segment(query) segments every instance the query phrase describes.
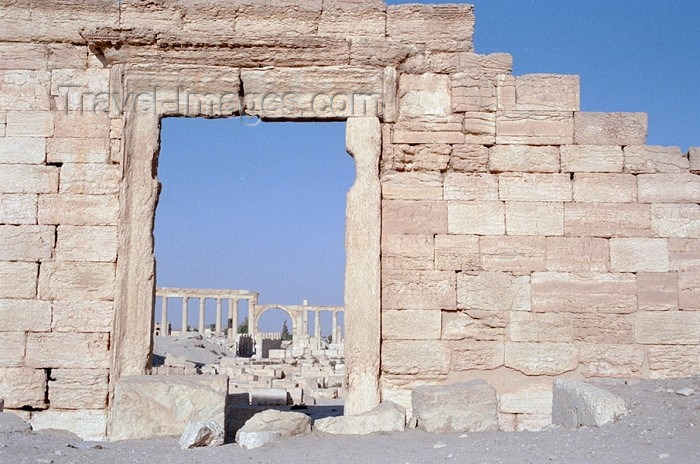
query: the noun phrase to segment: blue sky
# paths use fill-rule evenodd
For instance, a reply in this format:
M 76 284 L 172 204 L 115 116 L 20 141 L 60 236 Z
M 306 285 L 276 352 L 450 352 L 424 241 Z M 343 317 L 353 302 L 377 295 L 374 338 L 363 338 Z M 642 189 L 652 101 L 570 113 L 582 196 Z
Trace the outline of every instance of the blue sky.
M 354 164 L 344 149 L 344 123 L 266 123 L 252 127 L 235 120 L 168 119 L 163 121 L 161 154 L 158 175 L 164 186 L 156 216 L 157 285 L 162 286 L 238 288 L 261 291 L 261 303 L 299 304 L 305 298 L 313 304 L 340 305 L 343 300 L 345 195 L 354 178 Z M 700 19 L 700 3 L 693 1 L 605 0 L 574 1 L 566 0 L 473 0 L 476 10 L 475 52 L 480 53 L 509 52 L 514 57 L 514 74 L 543 73 L 580 74 L 583 111 L 643 111 L 649 114 L 649 145 L 700 146 L 700 42 L 697 30 Z M 263 330 L 280 330 L 281 318 L 266 317 Z M 329 315 L 322 319 L 324 333 L 330 329 Z M 196 321 L 196 302 L 192 303 L 190 321 Z M 171 303 L 171 314 L 179 314 L 176 302 Z M 417 3 L 413 1 L 389 1 L 388 3 Z M 457 3 L 436 1 L 420 3 Z

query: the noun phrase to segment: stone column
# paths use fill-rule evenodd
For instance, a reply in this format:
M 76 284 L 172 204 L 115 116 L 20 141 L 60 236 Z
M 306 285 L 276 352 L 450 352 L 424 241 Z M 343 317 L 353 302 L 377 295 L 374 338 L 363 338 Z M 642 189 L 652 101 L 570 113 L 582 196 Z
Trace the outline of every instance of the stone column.
M 316 349 L 321 349 L 321 342 L 320 344 L 321 337 L 320 310 L 314 310 L 314 340 L 315 338 L 314 344 Z
M 216 298 L 216 314 L 215 329 L 217 333 L 221 333 L 222 329 L 222 302 L 221 298 Z
M 233 342 L 237 339 L 238 331 L 238 299 L 233 298 L 229 298 L 229 310 L 228 319 L 231 320 L 231 328 L 228 333 L 228 337 L 229 341 Z
M 337 311 L 333 311 L 332 320 L 332 343 L 336 344 L 336 343 L 340 342 L 338 340 L 338 313 Z
M 182 327 L 181 331 L 183 334 L 187 333 L 188 329 L 188 309 L 189 297 L 183 295 L 182 299 L 183 303 L 182 308 Z
M 160 323 L 160 336 L 169 336 L 168 329 L 168 319 L 167 310 L 168 296 L 162 296 L 161 322 Z
M 302 310 L 302 315 L 301 336 L 304 337 L 308 335 L 309 333 L 309 324 L 308 311 L 305 309 Z
M 203 297 L 199 299 L 199 317 L 198 332 L 203 335 L 205 330 L 205 306 L 206 298 Z
M 256 331 L 255 322 L 255 309 L 256 303 L 255 299 L 251 298 L 252 299 L 248 299 L 248 335 L 254 336 Z

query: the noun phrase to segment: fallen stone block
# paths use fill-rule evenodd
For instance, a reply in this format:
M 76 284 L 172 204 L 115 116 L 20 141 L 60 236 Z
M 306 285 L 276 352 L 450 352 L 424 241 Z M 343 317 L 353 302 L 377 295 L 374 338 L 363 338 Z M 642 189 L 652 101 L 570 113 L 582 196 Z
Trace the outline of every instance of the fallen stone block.
M 285 437 L 303 435 L 311 432 L 311 420 L 307 415 L 300 413 L 275 410 L 269 409 L 256 414 L 250 419 L 245 424 L 236 434 L 236 442 L 244 446 L 249 447 L 243 444 L 250 441 L 255 443 L 262 438 L 269 439 L 275 437 L 255 437 L 248 434 L 255 433 L 273 432 Z
M 278 441 L 282 435 L 278 432 L 248 432 L 242 431 L 236 435 L 239 446 L 249 449 L 259 448 L 267 444 Z
M 14 414 L 7 412 L 0 412 L 0 434 L 17 433 L 27 433 L 32 431 L 32 426 L 28 423 L 19 417 Z
M 607 424 L 628 413 L 623 399 L 607 391 L 587 383 L 579 381 L 554 380 L 552 420 L 553 424 L 568 428 L 574 428 L 582 426 L 595 427 L 600 427 Z
M 288 403 L 288 394 L 286 389 L 259 389 L 250 391 L 250 404 L 258 406 L 286 406 Z
M 420 386 L 414 389 L 412 395 L 412 405 L 413 415 L 417 420 L 419 428 L 425 431 L 440 433 L 454 433 L 498 430 L 498 407 L 496 390 L 484 380 L 473 380 L 468 382 L 442 386 Z
M 213 446 L 220 446 L 224 444 L 224 431 L 220 426 L 213 422 L 204 422 L 194 421 L 188 423 L 179 440 L 179 444 L 182 449 L 190 449 L 198 447 Z
M 383 432 L 399 432 L 405 430 L 406 416 L 405 409 L 399 405 L 390 401 L 381 404 L 370 411 L 359 415 L 351 416 L 328 417 L 315 421 L 314 428 L 321 432 L 331 434 L 358 435 L 364 435 Z

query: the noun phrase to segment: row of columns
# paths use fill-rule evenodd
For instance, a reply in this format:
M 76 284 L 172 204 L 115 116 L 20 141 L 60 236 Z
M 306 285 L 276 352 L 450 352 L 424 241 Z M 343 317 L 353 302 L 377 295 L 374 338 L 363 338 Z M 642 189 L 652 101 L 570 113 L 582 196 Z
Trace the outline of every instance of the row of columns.
M 199 298 L 199 304 L 198 332 L 203 335 L 206 329 L 205 310 L 206 299 L 216 299 L 216 309 L 215 332 L 223 332 L 223 320 L 222 299 L 229 299 L 228 321 L 231 321 L 231 328 L 228 332 L 228 336 L 229 340 L 236 340 L 238 333 L 238 309 L 240 300 L 247 300 L 249 304 L 248 332 L 252 334 L 252 319 L 253 309 L 256 303 L 254 298 L 219 297 L 191 297 L 186 295 L 180 296 L 168 296 L 162 295 L 162 299 L 161 320 L 160 325 L 162 333 L 167 332 L 168 322 L 168 302 L 169 298 L 182 298 L 182 333 L 189 331 L 189 298 Z

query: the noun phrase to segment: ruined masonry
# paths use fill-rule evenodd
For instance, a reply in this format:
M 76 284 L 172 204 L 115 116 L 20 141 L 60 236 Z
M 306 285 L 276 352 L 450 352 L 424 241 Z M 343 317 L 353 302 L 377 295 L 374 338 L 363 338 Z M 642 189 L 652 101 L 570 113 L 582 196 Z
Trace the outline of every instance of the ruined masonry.
M 513 76 L 509 54 L 478 55 L 473 50 L 474 17 L 471 5 L 387 5 L 377 0 L 77 0 L 0 0 L 0 395 L 8 409 L 29 420 L 35 428 L 64 428 L 90 439 L 110 433 L 111 399 L 120 380 L 149 373 L 155 287 L 152 228 L 159 186 L 156 175 L 160 119 L 167 116 L 236 117 L 246 113 L 272 120 L 347 120 L 347 148 L 356 161 L 357 181 L 348 194 L 346 299 L 347 414 L 364 413 L 386 399 L 411 409 L 411 392 L 416 386 L 485 380 L 498 391 L 498 420 L 501 430 L 536 429 L 551 422 L 552 378 L 661 378 L 700 375 L 700 148 L 684 156 L 677 147 L 646 146 L 646 114 L 580 113 L 578 77 L 542 74 Z

